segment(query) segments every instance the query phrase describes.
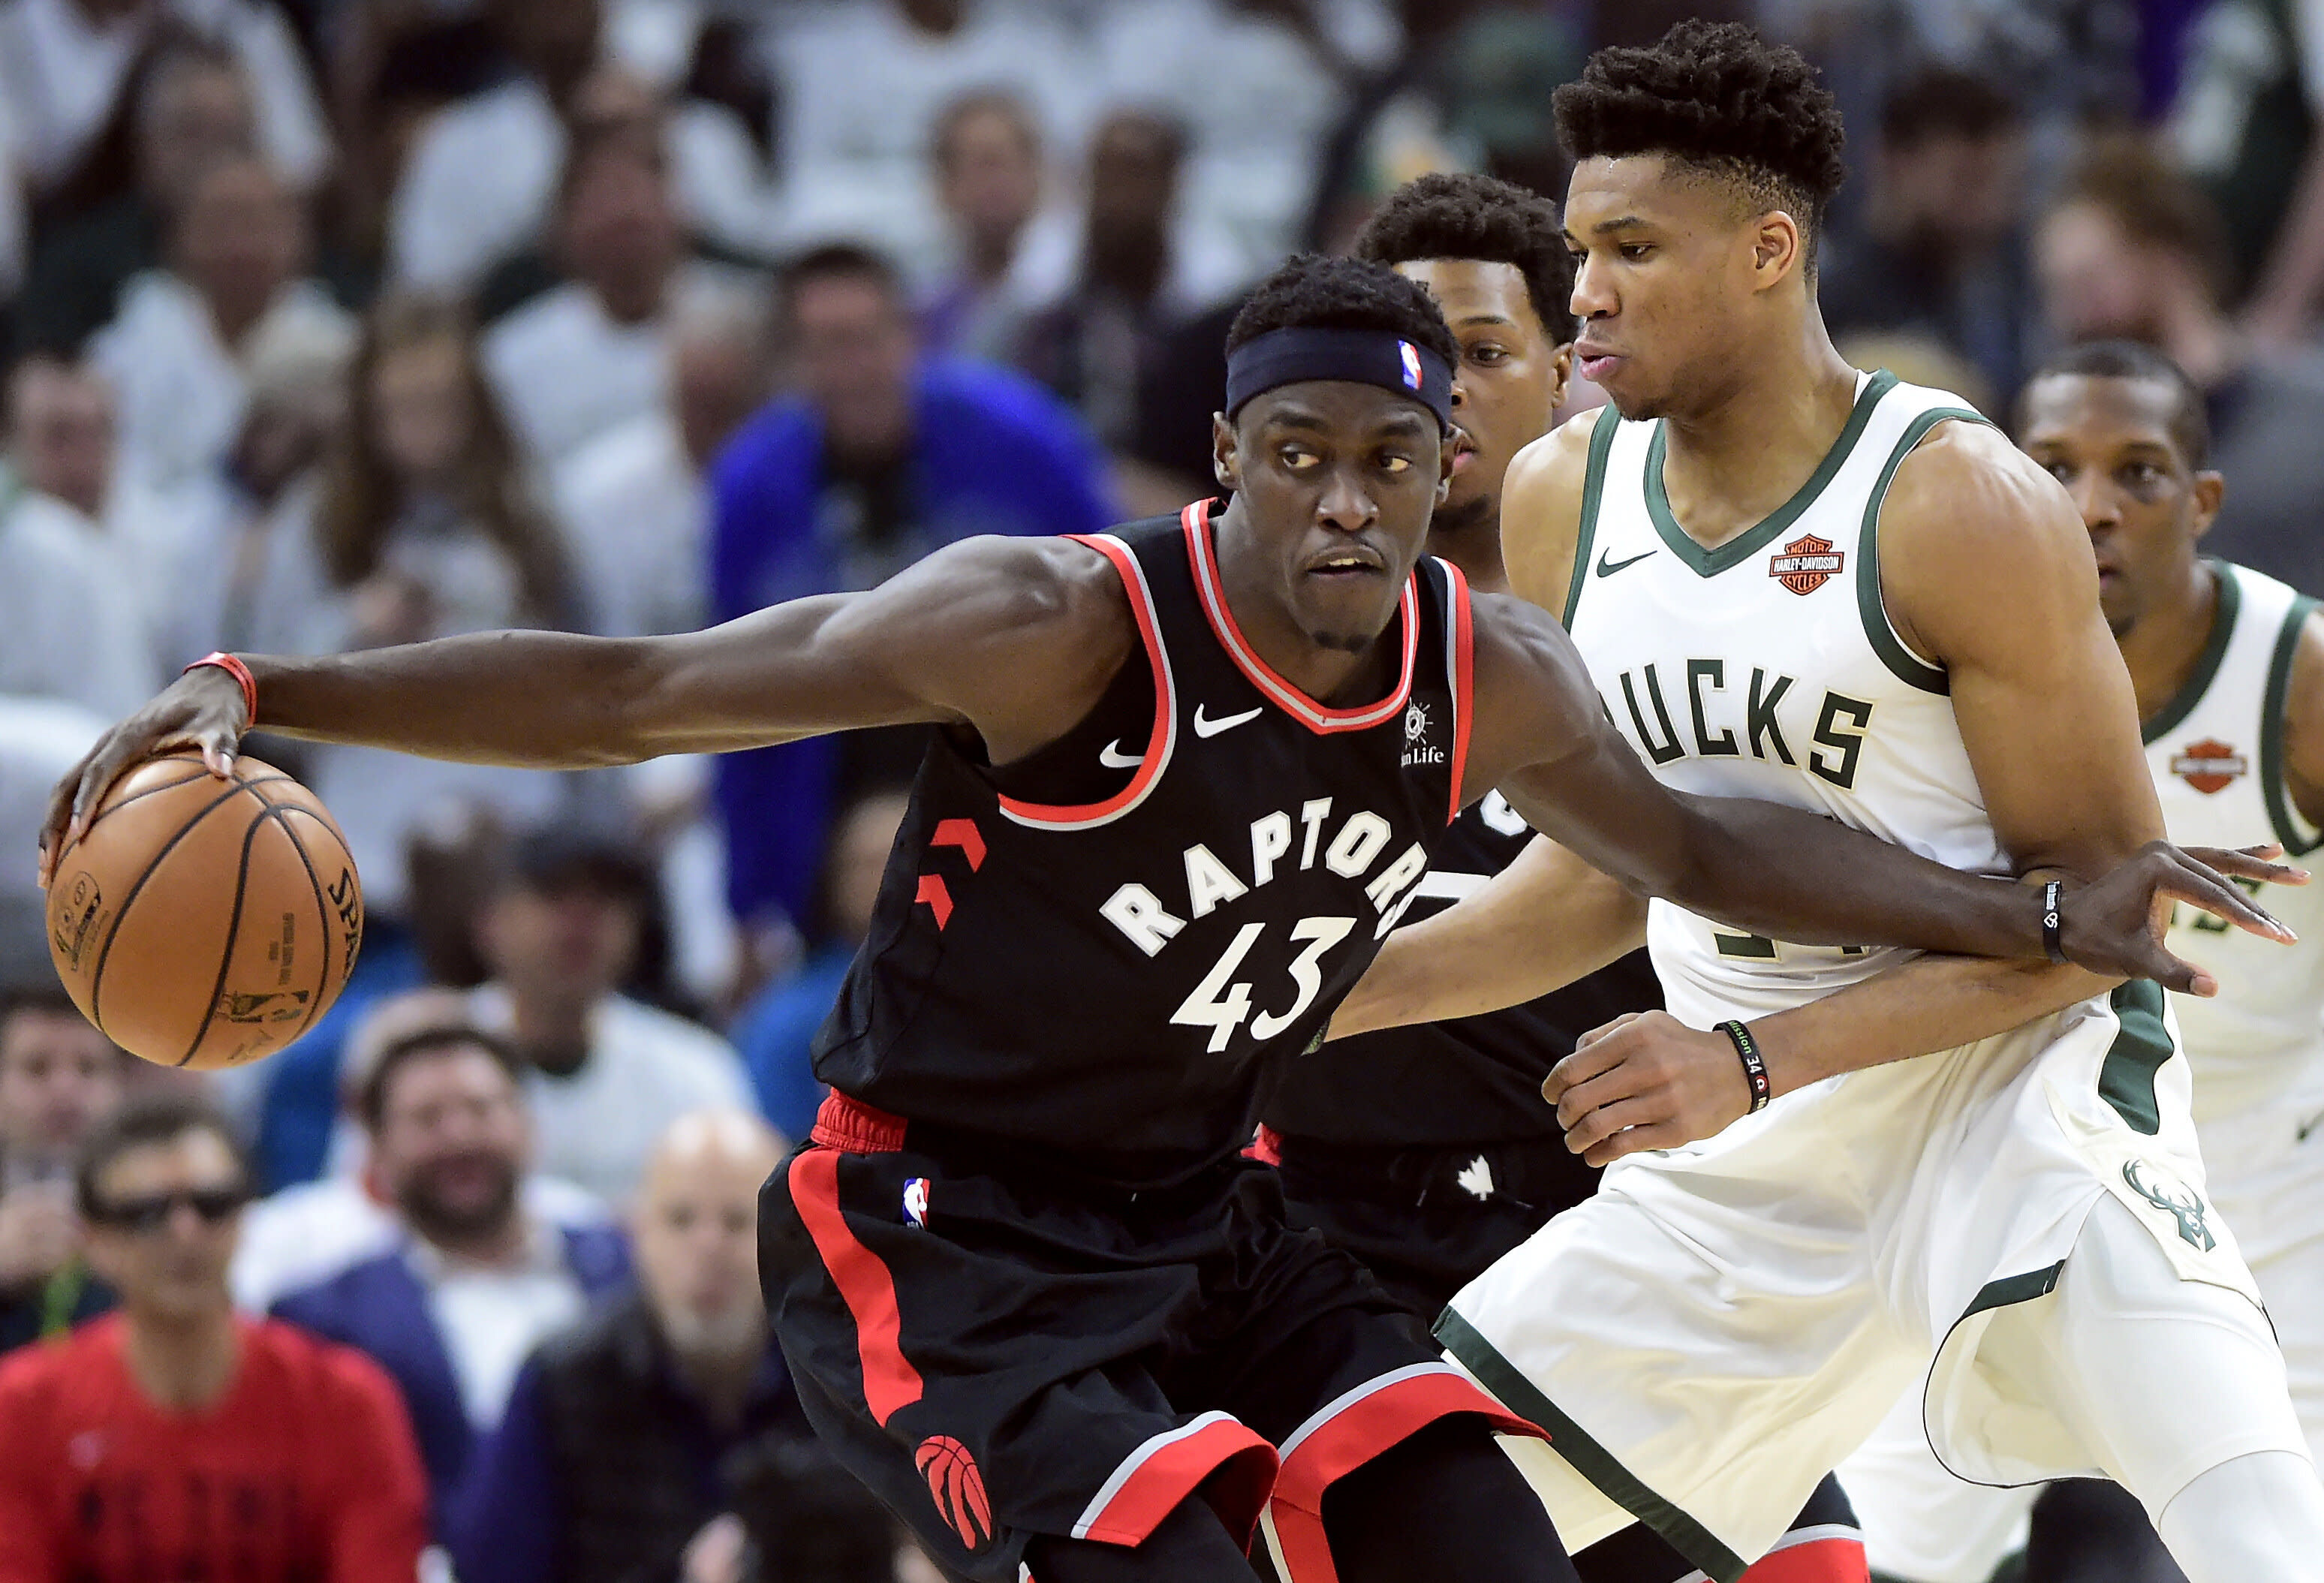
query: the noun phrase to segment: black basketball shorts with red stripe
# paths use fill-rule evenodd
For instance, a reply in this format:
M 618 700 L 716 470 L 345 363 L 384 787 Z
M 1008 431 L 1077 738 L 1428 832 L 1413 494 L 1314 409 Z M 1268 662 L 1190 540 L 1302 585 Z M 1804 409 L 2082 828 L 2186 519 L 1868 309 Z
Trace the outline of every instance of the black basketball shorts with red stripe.
M 1198 1493 L 1247 1544 L 1264 1525 L 1287 1583 L 1336 1583 L 1320 1514 L 1330 1484 L 1439 1418 L 1474 1413 L 1506 1432 L 1536 1434 L 1444 1364 L 1397 1305 L 1351 1256 L 1288 1225 L 1276 1173 L 1236 1157 L 1168 1192 L 1131 1193 L 1065 1180 L 1013 1151 L 946 1139 L 835 1095 L 814 1136 L 769 1183 L 761 1200 L 760 1262 L 769 1311 L 807 1417 L 824 1443 L 908 1523 L 938 1562 L 980 1583 L 1018 1583 L 1027 1543 L 1044 1534 L 1136 1547 L 1176 1505 Z

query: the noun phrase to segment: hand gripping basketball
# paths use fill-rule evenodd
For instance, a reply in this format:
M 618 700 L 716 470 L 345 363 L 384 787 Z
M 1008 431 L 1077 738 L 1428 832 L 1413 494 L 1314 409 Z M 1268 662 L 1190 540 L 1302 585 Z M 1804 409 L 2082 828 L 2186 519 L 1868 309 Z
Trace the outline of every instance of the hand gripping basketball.
M 241 738 L 252 724 L 244 687 L 230 673 L 206 665 L 190 670 L 105 735 L 60 782 L 52 793 L 40 840 L 40 884 L 46 889 L 53 878 L 58 855 L 84 832 L 98 804 L 120 775 L 152 756 L 177 748 L 196 748 L 212 776 L 229 777 Z
M 2216 996 L 2218 985 L 2209 972 L 2170 953 L 2163 943 L 2173 904 L 2185 903 L 2257 936 L 2292 944 L 2297 936 L 2254 902 L 2231 879 L 2295 885 L 2307 883 L 2307 872 L 2275 861 L 2282 849 L 2272 844 L 2244 849 L 2181 848 L 2155 841 L 2098 879 L 2081 886 L 2067 885 L 2061 896 L 2059 937 L 2065 959 L 2095 973 L 2115 978 L 2152 979 L 2172 989 L 2201 997 Z

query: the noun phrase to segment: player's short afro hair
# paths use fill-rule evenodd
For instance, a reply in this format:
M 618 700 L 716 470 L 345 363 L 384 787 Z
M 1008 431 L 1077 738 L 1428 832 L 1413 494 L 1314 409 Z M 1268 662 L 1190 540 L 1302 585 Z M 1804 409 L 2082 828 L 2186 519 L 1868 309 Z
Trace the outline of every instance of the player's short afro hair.
M 1434 173 L 1420 177 L 1393 193 L 1363 227 L 1353 244 L 1354 256 L 1390 265 L 1425 260 L 1464 260 L 1508 264 L 1519 272 L 1536 316 L 1554 344 L 1572 341 L 1579 327 L 1570 307 L 1573 278 L 1572 258 L 1563 244 L 1558 211 L 1549 200 L 1526 189 L 1489 176 L 1472 173 Z
M 1827 203 L 1842 184 L 1844 133 L 1836 100 L 1819 83 L 1817 71 L 1792 48 L 1769 43 L 1743 23 L 1680 21 L 1652 48 L 1609 48 L 1593 54 L 1580 78 L 1555 90 L 1553 103 L 1561 142 L 1572 160 L 1660 153 L 1738 179 L 1756 198 L 1785 207 L 1812 237 Z
M 1287 327 L 1379 330 L 1426 348 L 1457 370 L 1460 348 L 1434 299 L 1424 288 L 1376 261 L 1301 253 L 1287 260 L 1256 285 L 1231 323 L 1223 345 L 1227 353 L 1260 336 Z

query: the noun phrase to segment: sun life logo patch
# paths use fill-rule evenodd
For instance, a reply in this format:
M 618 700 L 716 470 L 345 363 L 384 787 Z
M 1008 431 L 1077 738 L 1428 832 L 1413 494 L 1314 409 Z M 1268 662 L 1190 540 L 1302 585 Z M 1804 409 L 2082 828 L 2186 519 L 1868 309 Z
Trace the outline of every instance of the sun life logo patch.
M 1785 545 L 1771 559 L 1768 575 L 1793 593 L 1803 596 L 1811 594 L 1844 569 L 1845 554 L 1835 550 L 1833 542 L 1809 533 Z
M 1409 703 L 1404 716 L 1405 746 L 1401 762 L 1404 767 L 1442 764 L 1444 760 L 1444 750 L 1428 741 L 1429 718 L 1427 705 L 1416 699 Z
M 2209 796 L 2221 791 L 2249 772 L 2249 759 L 2227 743 L 2209 738 L 2188 745 L 2171 759 L 2171 770 L 2198 791 Z

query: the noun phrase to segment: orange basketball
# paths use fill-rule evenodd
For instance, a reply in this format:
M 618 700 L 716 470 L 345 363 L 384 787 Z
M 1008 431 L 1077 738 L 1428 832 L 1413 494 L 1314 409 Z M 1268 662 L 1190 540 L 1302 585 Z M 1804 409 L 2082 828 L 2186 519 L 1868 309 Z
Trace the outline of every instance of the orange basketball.
M 160 755 L 125 774 L 110 788 L 80 839 L 64 851 L 51 879 L 46 908 L 51 955 L 61 980 L 82 1013 L 123 1048 L 156 1064 L 207 1070 L 235 1065 L 269 1054 L 311 1027 L 343 990 L 361 941 L 364 911 L 359 884 L 343 834 L 318 799 L 290 777 L 253 758 L 237 757 L 230 781 L 210 776 L 196 751 Z

